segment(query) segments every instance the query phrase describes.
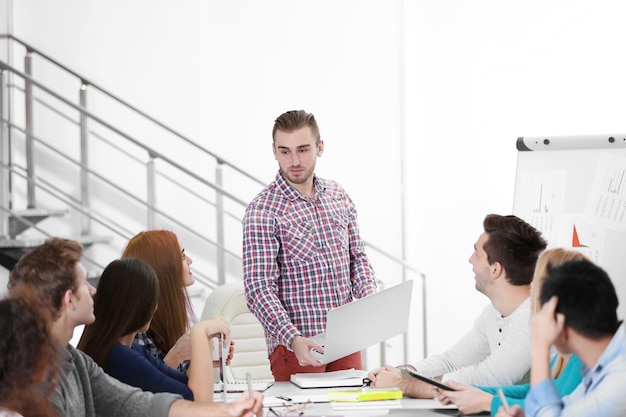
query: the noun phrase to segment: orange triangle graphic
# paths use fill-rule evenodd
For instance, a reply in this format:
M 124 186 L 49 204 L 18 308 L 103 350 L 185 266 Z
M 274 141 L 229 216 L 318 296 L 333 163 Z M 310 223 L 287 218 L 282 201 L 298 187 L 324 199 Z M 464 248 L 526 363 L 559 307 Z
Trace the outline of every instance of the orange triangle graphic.
M 572 247 L 581 247 L 581 246 L 576 227 L 574 224 L 573 230 L 572 243 Z

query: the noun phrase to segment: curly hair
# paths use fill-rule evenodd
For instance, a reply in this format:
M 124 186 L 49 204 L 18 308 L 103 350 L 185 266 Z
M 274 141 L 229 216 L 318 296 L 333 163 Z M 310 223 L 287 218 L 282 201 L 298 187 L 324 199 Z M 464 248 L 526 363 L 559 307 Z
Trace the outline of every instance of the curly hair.
M 25 417 L 46 417 L 59 416 L 58 411 L 52 407 L 50 399 L 58 385 L 58 379 L 62 369 L 58 343 L 54 342 L 50 327 L 52 318 L 48 307 L 41 304 L 29 286 L 24 286 L 12 293 L 11 297 L 0 301 L 0 382 L 0 407 L 19 413 Z

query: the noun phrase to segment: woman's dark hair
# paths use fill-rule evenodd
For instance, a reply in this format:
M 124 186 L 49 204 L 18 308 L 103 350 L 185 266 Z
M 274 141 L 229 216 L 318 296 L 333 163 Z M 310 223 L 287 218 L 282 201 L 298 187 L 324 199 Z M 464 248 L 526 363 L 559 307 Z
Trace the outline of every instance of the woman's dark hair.
M 126 258 L 111 262 L 103 271 L 98 284 L 97 292 L 94 298 L 94 311 L 96 319 L 94 323 L 86 326 L 79 343 L 78 348 L 90 356 L 102 367 L 106 367 L 106 362 L 114 344 L 121 337 L 138 331 L 151 320 L 157 307 L 159 292 L 159 282 L 155 272 L 150 265 L 140 259 Z

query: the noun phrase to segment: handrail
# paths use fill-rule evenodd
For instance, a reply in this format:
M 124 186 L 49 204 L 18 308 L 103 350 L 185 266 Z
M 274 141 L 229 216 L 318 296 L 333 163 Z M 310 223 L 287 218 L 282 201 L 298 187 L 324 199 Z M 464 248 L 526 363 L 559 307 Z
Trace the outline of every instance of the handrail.
M 37 81 L 30 76 L 7 64 L 0 60 L 0 67 L 5 69 L 23 78 L 52 96 L 78 111 L 83 112 L 92 119 L 130 142 L 162 160 L 167 162 L 181 171 L 213 189 L 219 192 L 245 207 L 249 203 L 242 200 L 228 191 L 221 187 L 208 181 L 204 178 L 187 169 L 161 153 L 148 146 L 117 128 L 80 106 L 73 103 Z M 383 250 L 374 246 L 371 243 L 365 242 L 367 246 L 371 247 L 389 259 L 400 264 L 404 267 L 425 277 L 423 273 L 404 261 L 397 258 Z M 267 184 L 262 183 L 264 187 Z
M 198 144 L 167 125 L 144 112 L 127 102 L 114 95 L 108 91 L 60 63 L 46 54 L 10 34 L 0 34 L 0 38 L 5 38 L 13 40 L 25 47 L 29 52 L 33 52 L 57 66 L 61 69 L 79 79 L 85 84 L 94 88 L 115 101 L 132 110 L 138 114 L 181 139 L 190 145 L 213 157 L 222 164 L 226 165 L 253 181 L 264 187 L 267 184 L 230 162 Z
M 131 193 L 94 171 L 85 166 L 80 162 L 75 160 L 47 144 L 35 135 L 33 135 L 32 139 L 52 152 L 60 156 L 74 165 L 80 167 L 99 180 L 141 205 L 148 207 L 149 205 Z M 155 207 L 150 207 L 155 211 L 175 224 L 186 230 L 207 243 L 208 243 L 227 252 L 232 256 L 238 256 L 218 242 L 212 241 L 196 231 L 191 227 L 179 221 Z M 24 130 L 12 123 L 8 123 L 8 126 L 25 134 Z M 132 237 L 132 232 L 126 231 L 130 234 L 122 237 L 129 239 Z M 77 208 L 83 215 L 89 213 Z M 38 179 L 42 182 L 48 182 L 42 178 Z M 107 218 L 107 221 L 113 223 L 113 220 Z M 50 188 L 55 185 L 49 184 Z M 118 224 L 117 227 L 124 228 Z M 0 167 L 5 165 L 0 163 Z M 8 167 L 10 171 L 15 172 Z M 80 202 L 74 199 L 76 203 Z M 100 223 L 106 226 L 103 222 Z M 60 192 L 61 190 L 56 190 Z
M 161 153 L 146 145 L 139 140 L 129 135 L 105 121 L 88 110 L 80 106 L 73 103 L 37 81 L 32 77 L 7 64 L 0 60 L 0 69 L 5 69 L 26 80 L 70 107 L 78 111 L 83 113 L 93 120 L 142 149 L 146 151 L 151 155 L 167 162 L 181 171 L 202 183 L 230 198 L 234 201 L 246 206 L 247 203 L 223 188 L 210 182 L 179 164 Z
M 103 220 L 98 217 L 84 211 L 78 202 L 70 196 L 65 195 L 61 196 L 62 192 L 56 186 L 39 177 L 35 185 L 40 189 L 47 192 L 55 198 L 71 207 L 75 210 L 83 214 L 90 214 L 92 219 L 110 231 L 127 240 L 131 238 L 134 232 L 127 230 L 122 226 L 105 217 Z M 0 206 L 3 211 L 14 216 L 24 223 L 48 237 L 53 237 L 42 229 L 38 227 L 32 222 L 19 215 L 15 214 L 12 210 L 7 210 Z M 204 274 L 194 269 L 194 276 L 200 282 L 210 287 L 213 287 L 218 283 Z M 17 165 L 10 167 L 0 163 L 0 169 L 5 169 L 25 179 L 27 175 L 15 169 Z M 104 265 L 100 264 L 92 258 L 84 258 L 99 268 L 104 269 Z M 233 256 L 232 252 L 228 251 Z M 116 228 L 112 227 L 114 224 Z M 215 242 L 208 242 L 214 244 Z

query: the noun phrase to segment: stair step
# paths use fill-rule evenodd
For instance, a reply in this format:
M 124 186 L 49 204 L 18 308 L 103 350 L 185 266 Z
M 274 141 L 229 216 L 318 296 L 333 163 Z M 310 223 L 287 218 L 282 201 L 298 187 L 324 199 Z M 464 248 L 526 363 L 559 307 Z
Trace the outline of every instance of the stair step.
M 38 209 L 17 210 L 12 210 L 8 218 L 9 236 L 13 238 L 31 227 L 31 224 L 25 222 L 23 219 L 27 220 L 31 223 L 35 224 L 49 217 L 63 217 L 70 212 L 67 210 L 60 210 Z
M 0 264 L 9 270 L 11 270 L 23 254 L 34 248 L 43 244 L 47 239 L 43 238 L 41 239 L 0 239 Z M 107 243 L 113 238 L 108 236 L 100 236 L 84 235 L 86 236 L 72 237 L 67 237 L 81 243 L 86 248 L 97 243 Z
M 16 210 L 12 210 L 11 213 L 13 215 L 18 215 L 22 217 L 40 216 L 55 217 L 61 217 L 67 214 L 70 210 L 64 210 L 60 209 L 56 210 L 46 209 L 42 209 L 30 208 L 32 209 Z
M 0 248 L 34 248 L 46 242 L 47 238 L 42 238 L 40 239 L 0 239 Z M 72 237 L 67 237 L 65 238 L 75 240 L 81 243 L 84 247 L 88 247 L 96 243 L 107 243 L 113 238 L 110 236 L 102 236 L 84 235 L 86 236 Z

